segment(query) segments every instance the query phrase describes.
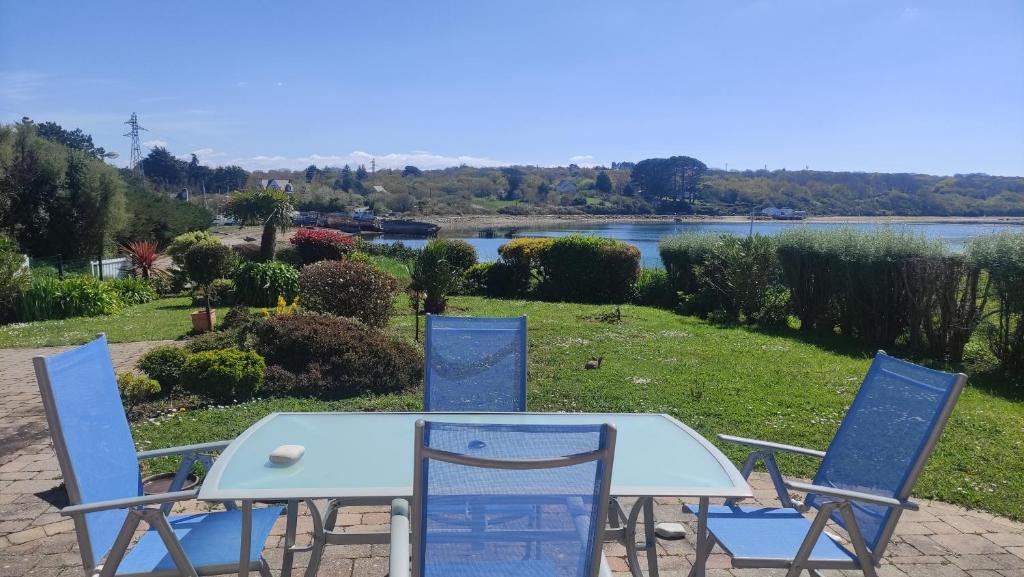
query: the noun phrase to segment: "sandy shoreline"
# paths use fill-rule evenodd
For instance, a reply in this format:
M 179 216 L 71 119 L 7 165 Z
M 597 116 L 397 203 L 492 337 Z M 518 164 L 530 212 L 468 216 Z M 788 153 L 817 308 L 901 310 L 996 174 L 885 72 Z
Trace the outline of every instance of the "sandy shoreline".
M 501 215 L 454 215 L 450 216 L 418 216 L 416 220 L 437 224 L 444 230 L 476 230 L 488 228 L 503 229 L 517 228 L 529 229 L 617 223 L 622 224 L 654 224 L 675 222 L 701 224 L 740 223 L 749 222 L 749 217 L 739 216 L 682 216 L 676 217 L 668 215 L 541 215 L 523 216 Z M 807 218 L 801 223 L 854 224 L 971 224 L 1024 225 L 1024 217 L 961 217 L 855 216 L 821 216 Z

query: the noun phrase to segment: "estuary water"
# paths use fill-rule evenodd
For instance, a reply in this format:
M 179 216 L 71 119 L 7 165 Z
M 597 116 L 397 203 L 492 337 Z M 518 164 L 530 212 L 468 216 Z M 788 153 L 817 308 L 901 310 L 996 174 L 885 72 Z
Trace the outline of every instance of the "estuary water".
M 670 223 L 660 222 L 639 224 L 611 223 L 576 225 L 530 229 L 519 229 L 512 234 L 512 238 L 525 237 L 557 237 L 577 233 L 593 235 L 617 239 L 637 246 L 641 252 L 642 265 L 646 267 L 662 267 L 658 249 L 658 241 L 663 237 L 684 232 L 723 233 L 745 236 L 752 230 L 750 223 Z M 866 231 L 889 228 L 907 231 L 944 242 L 954 251 L 961 251 L 967 241 L 975 237 L 1005 230 L 1024 232 L 1024 225 L 1008 224 L 960 224 L 938 223 L 902 224 L 895 225 L 872 223 L 841 224 L 774 221 L 754 221 L 752 232 L 767 235 L 773 235 L 785 230 L 796 228 L 821 229 L 847 228 Z M 493 261 L 498 259 L 498 247 L 507 242 L 508 238 L 482 238 L 465 231 L 453 231 L 447 235 L 443 230 L 441 236 L 464 239 L 475 247 L 480 261 Z M 425 239 L 383 235 L 373 242 L 392 242 L 396 240 L 417 249 L 425 244 Z

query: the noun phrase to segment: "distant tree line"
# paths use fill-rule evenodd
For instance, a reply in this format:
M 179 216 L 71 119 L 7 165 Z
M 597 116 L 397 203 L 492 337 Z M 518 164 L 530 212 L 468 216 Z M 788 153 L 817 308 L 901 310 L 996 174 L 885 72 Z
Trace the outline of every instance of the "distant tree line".
M 295 203 L 305 210 L 346 210 L 365 205 L 377 211 L 426 214 L 477 213 L 537 214 L 541 213 L 638 214 L 647 213 L 729 215 L 743 215 L 769 207 L 798 209 L 814 215 L 970 215 L 1024 215 L 1024 178 L 969 174 L 943 177 L 930 175 L 809 171 L 727 171 L 711 169 L 695 157 L 677 156 L 614 163 L 609 167 L 554 167 L 514 166 L 495 168 L 455 167 L 430 171 L 411 166 L 400 169 L 382 169 L 370 176 L 363 167 L 308 167 L 304 172 L 274 171 L 253 173 L 249 181 L 261 178 L 289 178 L 303 183 Z

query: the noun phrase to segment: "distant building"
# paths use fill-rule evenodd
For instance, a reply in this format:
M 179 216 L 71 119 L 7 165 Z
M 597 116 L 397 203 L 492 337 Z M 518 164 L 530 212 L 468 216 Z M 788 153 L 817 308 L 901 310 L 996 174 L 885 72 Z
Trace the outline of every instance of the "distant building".
M 264 179 L 259 182 L 262 189 L 273 189 L 289 193 L 294 193 L 294 188 L 289 179 Z
M 378 193 L 385 194 L 388 192 L 383 186 L 379 185 L 373 185 L 372 189 L 373 188 L 374 192 Z
M 576 193 L 578 190 L 575 184 L 572 180 L 568 179 L 562 179 L 556 186 L 555 188 L 557 192 L 565 194 L 570 193 Z
M 762 210 L 761 213 L 764 216 L 771 217 L 773 218 L 779 216 L 781 212 L 780 209 L 773 207 L 767 207 Z

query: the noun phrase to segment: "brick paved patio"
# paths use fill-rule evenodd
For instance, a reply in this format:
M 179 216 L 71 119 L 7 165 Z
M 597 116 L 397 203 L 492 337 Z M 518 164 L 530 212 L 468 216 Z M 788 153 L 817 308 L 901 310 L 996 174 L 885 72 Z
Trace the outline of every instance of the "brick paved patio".
M 52 502 L 60 503 L 60 474 L 50 443 L 31 365 L 32 355 L 51 354 L 60 349 L 0 349 L 0 577 L 82 575 L 71 521 L 61 518 Z M 880 576 L 937 577 L 1024 577 L 1024 524 L 942 503 L 925 501 L 920 511 L 906 513 L 880 572 Z M 380 577 L 387 573 L 387 545 L 361 545 L 329 548 L 318 575 L 325 577 Z M 659 541 L 658 552 L 663 577 L 686 575 L 693 555 L 690 541 Z M 387 531 L 388 516 L 382 508 L 347 508 L 338 523 L 347 530 Z M 115 367 L 122 371 L 132 366 L 140 354 L 161 342 L 111 344 Z M 709 564 L 708 577 L 782 575 L 782 571 L 729 570 L 726 556 L 715 553 Z M 675 520 L 693 523 L 681 513 L 677 499 L 658 499 L 657 512 L 659 520 Z M 276 573 L 279 568 L 283 521 L 269 541 L 266 555 Z M 766 477 L 756 476 L 752 482 L 757 500 L 771 505 L 775 495 Z M 609 544 L 605 549 L 613 570 L 627 576 L 623 547 Z M 299 528 L 308 530 L 309 518 L 300 518 Z M 828 575 L 859 575 L 859 572 L 833 572 Z M 306 560 L 300 556 L 296 562 L 300 567 Z

